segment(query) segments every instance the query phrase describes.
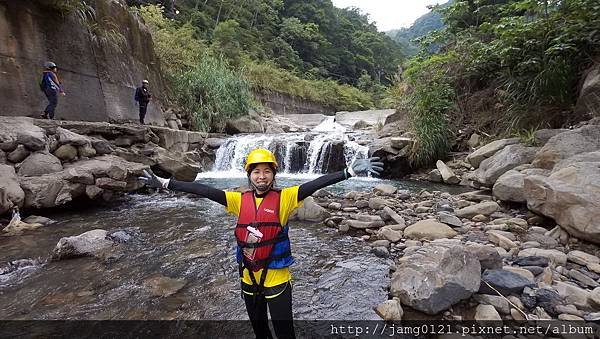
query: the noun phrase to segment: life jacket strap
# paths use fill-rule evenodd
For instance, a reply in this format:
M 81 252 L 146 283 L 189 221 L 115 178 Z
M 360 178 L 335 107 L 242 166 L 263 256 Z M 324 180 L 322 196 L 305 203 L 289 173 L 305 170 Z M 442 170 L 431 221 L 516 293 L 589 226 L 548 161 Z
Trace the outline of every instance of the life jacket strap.
M 285 241 L 289 239 L 288 235 L 284 232 L 280 232 L 276 237 L 268 240 L 262 241 L 255 243 L 249 243 L 241 241 L 236 242 L 242 249 L 247 248 L 257 248 L 274 244 L 280 242 Z

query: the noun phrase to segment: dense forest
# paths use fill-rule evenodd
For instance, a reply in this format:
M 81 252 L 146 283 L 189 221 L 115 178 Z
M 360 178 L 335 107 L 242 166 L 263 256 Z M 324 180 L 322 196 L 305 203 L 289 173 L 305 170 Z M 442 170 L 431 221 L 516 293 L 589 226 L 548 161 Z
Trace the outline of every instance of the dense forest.
M 390 100 L 385 101 L 387 89 L 404 58 L 399 45 L 369 22 L 367 15 L 354 8 L 338 9 L 328 0 L 293 1 L 289 0 L 196 0 L 164 1 L 128 0 L 129 5 L 136 7 L 152 30 L 158 55 L 173 85 L 174 100 L 187 111 L 195 112 L 197 128 L 216 131 L 221 130 L 224 119 L 219 112 L 230 117 L 246 111 L 251 105 L 251 91 L 278 92 L 320 103 L 333 111 L 366 109 L 389 105 Z

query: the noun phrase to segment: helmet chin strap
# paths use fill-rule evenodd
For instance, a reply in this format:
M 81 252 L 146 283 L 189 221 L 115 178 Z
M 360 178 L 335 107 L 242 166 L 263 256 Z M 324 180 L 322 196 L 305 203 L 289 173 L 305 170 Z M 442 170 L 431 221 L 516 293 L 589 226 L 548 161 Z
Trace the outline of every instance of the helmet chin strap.
M 248 176 L 248 180 L 250 185 L 254 190 L 258 192 L 259 191 L 264 193 L 265 192 L 269 190 L 273 187 L 274 180 L 269 183 L 268 185 L 264 184 L 260 185 L 256 185 Z

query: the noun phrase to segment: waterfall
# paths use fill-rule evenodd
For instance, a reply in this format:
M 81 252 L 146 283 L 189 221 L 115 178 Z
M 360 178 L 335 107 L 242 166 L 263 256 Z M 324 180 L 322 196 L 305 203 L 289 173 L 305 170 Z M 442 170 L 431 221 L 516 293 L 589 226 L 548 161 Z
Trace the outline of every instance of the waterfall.
M 231 137 L 217 150 L 215 165 L 211 172 L 200 173 L 200 177 L 223 176 L 245 176 L 244 170 L 245 158 L 250 151 L 256 148 L 266 148 L 275 154 L 279 167 L 278 173 L 289 175 L 315 175 L 334 172 L 341 170 L 356 159 L 368 157 L 368 147 L 360 145 L 353 141 L 354 135 L 350 132 L 346 132 L 344 127 L 334 122 L 332 116 L 316 126 L 313 131 L 304 133 L 293 133 L 250 135 L 239 135 Z

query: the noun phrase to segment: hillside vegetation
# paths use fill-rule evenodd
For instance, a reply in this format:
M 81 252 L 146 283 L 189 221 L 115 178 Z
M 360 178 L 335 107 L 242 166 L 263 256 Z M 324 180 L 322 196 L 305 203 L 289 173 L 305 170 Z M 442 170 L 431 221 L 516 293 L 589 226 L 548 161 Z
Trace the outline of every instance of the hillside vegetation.
M 222 131 L 223 121 L 246 113 L 249 108 L 257 105 L 252 102 L 251 91 L 276 92 L 313 101 L 335 110 L 362 110 L 381 106 L 392 77 L 403 58 L 398 45 L 383 33 L 377 32 L 376 27 L 356 9 L 341 9 L 334 7 L 330 1 L 287 1 L 257 0 L 240 2 L 232 1 L 187 1 L 176 2 L 162 1 L 155 5 L 149 5 L 152 1 L 136 1 L 130 4 L 143 5 L 137 9 L 152 31 L 156 50 L 173 88 L 173 100 L 183 111 L 192 112 L 195 127 L 201 130 Z
M 589 67 L 600 54 L 600 2 L 596 0 L 546 1 L 521 0 L 470 0 L 455 2 L 448 7 L 435 9 L 441 13 L 445 27 L 423 39 L 423 51 L 431 44 L 442 46 L 438 53 L 422 52 L 410 60 L 392 92 L 397 105 L 410 114 L 417 141 L 413 150 L 413 161 L 418 164 L 429 163 L 446 154 L 451 146 L 453 133 L 466 127 L 492 135 L 519 134 L 536 129 L 574 123 L 584 118 L 573 113 L 583 70 Z

